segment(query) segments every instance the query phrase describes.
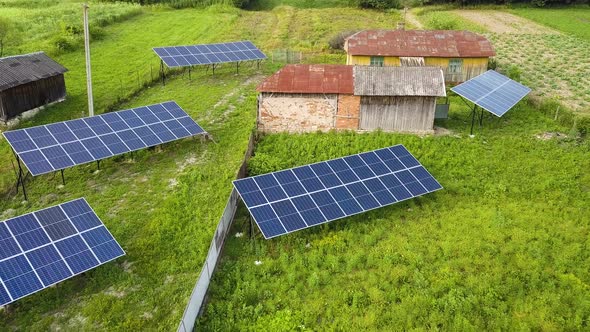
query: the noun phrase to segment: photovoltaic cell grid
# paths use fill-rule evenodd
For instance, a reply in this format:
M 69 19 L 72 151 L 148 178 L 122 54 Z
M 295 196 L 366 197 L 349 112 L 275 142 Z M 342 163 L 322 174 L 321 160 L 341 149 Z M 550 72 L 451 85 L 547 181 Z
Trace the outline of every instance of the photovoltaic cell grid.
M 266 55 L 249 41 L 239 41 L 237 42 L 184 46 L 162 47 L 152 48 L 168 67 L 178 67 L 198 65 L 205 65 L 223 63 L 267 59 Z
M 182 110 L 174 101 L 163 103 L 73 120 L 6 132 L 2 133 L 19 157 L 34 176 L 94 161 L 195 135 L 206 133 L 203 129 Z
M 452 91 L 456 93 L 495 115 L 499 117 L 503 115 L 515 105 L 531 91 L 531 89 L 505 76 L 500 74 L 493 70 L 490 70 L 470 80 L 451 88 Z
M 0 306 L 7 304 L 124 255 L 125 253 L 88 204 L 83 198 L 0 222 Z
M 233 181 L 234 185 L 266 239 L 274 237 L 392 204 L 441 189 L 443 188 L 432 176 L 402 144 L 391 147 L 262 175 Z

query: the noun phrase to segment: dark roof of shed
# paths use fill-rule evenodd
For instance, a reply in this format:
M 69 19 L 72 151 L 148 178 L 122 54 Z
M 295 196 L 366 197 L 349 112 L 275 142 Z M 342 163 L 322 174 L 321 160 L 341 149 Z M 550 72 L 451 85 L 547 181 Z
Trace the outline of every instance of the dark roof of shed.
M 363 66 L 355 66 L 354 71 L 354 94 L 361 96 L 428 96 L 441 97 L 446 96 L 446 92 L 443 72 L 440 67 L 385 67 Z
M 50 58 L 43 52 L 34 53 L 0 58 L 0 91 L 4 91 L 13 87 L 34 81 L 65 73 L 67 69 Z
M 395 56 L 414 57 L 485 57 L 494 56 L 495 52 L 490 42 L 483 36 L 467 31 L 439 30 L 363 30 L 347 38 L 345 49 L 349 55 Z
M 311 65 L 303 64 L 295 64 L 293 65 L 287 65 L 261 83 L 257 88 L 258 91 L 263 92 L 298 93 L 324 93 L 353 94 L 353 77 L 352 73 L 353 67 L 346 65 L 333 65 L 315 64 Z

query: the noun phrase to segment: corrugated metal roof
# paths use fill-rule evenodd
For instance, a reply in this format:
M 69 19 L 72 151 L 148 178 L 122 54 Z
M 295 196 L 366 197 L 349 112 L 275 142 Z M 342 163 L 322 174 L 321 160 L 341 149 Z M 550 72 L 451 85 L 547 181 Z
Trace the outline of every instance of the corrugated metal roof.
M 261 83 L 257 88 L 257 91 L 264 92 L 297 93 L 326 93 L 353 94 L 352 66 L 344 65 L 331 65 L 315 64 L 311 65 L 303 64 L 297 64 L 293 65 L 287 65 Z
M 346 41 L 345 49 L 349 55 L 393 56 L 416 57 L 485 57 L 494 56 L 495 52 L 490 42 L 483 36 L 467 31 L 437 30 L 363 30 L 349 37 Z
M 0 92 L 7 89 L 34 81 L 64 73 L 68 70 L 50 58 L 42 52 L 0 58 Z
M 446 96 L 444 77 L 442 69 L 438 67 L 384 67 L 362 66 L 354 66 L 354 95 L 365 96 L 432 96 L 441 97 Z

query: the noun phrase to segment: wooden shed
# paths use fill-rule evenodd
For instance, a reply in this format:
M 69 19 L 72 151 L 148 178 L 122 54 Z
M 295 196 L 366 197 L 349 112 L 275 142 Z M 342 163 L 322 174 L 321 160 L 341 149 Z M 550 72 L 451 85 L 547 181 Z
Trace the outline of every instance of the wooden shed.
M 457 83 L 466 81 L 487 71 L 490 57 L 495 55 L 492 45 L 485 37 L 468 31 L 436 30 L 363 30 L 347 38 L 344 47 L 347 54 L 347 65 L 395 66 L 414 66 L 418 65 L 442 67 L 446 82 L 452 82 Z
M 360 96 L 360 115 L 359 130 L 370 130 L 381 129 L 385 131 L 393 131 L 423 133 L 429 133 L 433 131 L 437 97 L 446 97 L 446 92 L 442 69 L 434 67 L 386 67 L 354 66 L 354 95 Z
M 301 132 L 326 131 L 331 129 L 370 130 L 381 129 L 387 131 L 426 133 L 433 131 L 436 98 L 446 95 L 442 69 L 434 67 L 378 67 L 335 65 L 287 65 L 258 86 L 258 129 L 264 132 Z
M 0 58 L 0 120 L 6 121 L 26 111 L 51 103 L 63 100 L 66 95 L 66 90 L 64 76 L 67 69 L 51 59 L 43 52 Z

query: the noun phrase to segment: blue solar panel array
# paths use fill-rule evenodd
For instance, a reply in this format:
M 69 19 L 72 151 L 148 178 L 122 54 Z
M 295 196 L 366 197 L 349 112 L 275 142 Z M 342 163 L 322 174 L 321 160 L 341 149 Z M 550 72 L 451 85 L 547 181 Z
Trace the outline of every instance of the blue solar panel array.
M 163 103 L 73 120 L 6 132 L 2 133 L 19 157 L 34 176 L 94 161 L 187 137 L 204 133 L 206 132 L 175 102 L 171 101 Z
M 262 175 L 233 181 L 234 185 L 264 236 L 267 239 L 392 204 L 441 189 L 442 187 L 432 176 L 402 144 L 391 147 Z
M 499 117 L 503 115 L 515 105 L 531 91 L 531 89 L 505 76 L 500 74 L 493 70 L 490 70 L 470 80 L 451 88 L 452 91 L 465 98 L 486 110 Z
M 0 306 L 7 304 L 124 255 L 126 254 L 88 204 L 84 198 L 79 199 L 0 222 Z
M 266 59 L 266 55 L 259 50 L 256 46 L 249 41 L 240 41 L 236 42 L 185 46 L 161 47 L 153 48 L 156 53 L 168 67 L 178 67 L 215 64 L 231 62 L 235 62 Z

